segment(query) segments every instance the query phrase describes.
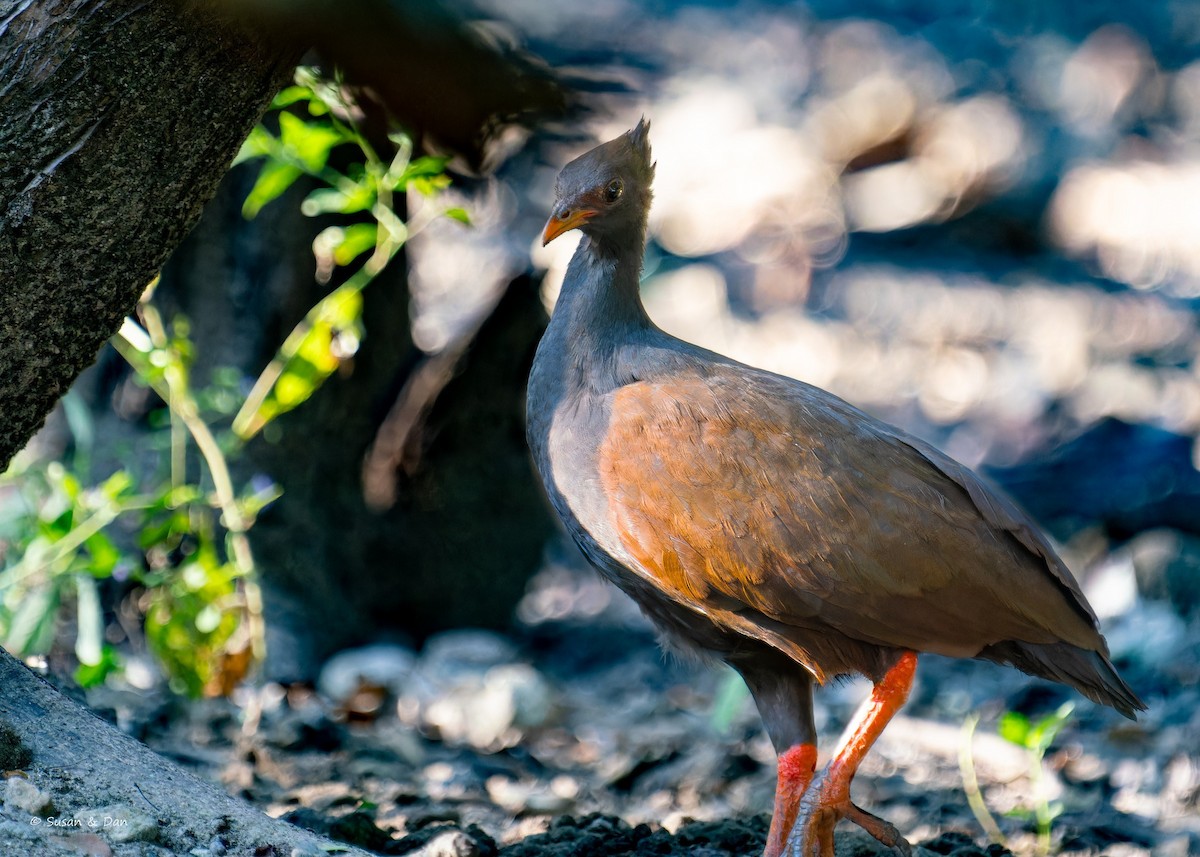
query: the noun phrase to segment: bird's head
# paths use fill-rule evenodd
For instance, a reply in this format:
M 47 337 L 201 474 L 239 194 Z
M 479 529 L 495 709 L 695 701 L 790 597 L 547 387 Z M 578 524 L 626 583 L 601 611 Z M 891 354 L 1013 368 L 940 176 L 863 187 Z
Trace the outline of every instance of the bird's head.
M 572 161 L 563 168 L 556 182 L 556 201 L 543 233 L 543 245 L 564 233 L 577 228 L 593 238 L 617 237 L 632 232 L 641 239 L 651 198 L 654 172 L 648 135 L 650 124 L 644 117 L 636 127 L 622 135 L 595 148 Z

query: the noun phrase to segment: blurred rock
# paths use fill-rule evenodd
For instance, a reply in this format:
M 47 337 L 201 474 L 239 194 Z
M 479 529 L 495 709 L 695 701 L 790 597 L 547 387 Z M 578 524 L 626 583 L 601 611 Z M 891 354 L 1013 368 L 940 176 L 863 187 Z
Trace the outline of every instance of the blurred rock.
M 1200 612 L 1200 538 L 1165 529 L 1159 529 L 1140 534 L 1127 545 L 1135 571 L 1138 591 L 1144 598 L 1168 601 L 1182 617 L 1190 617 Z
M 969 834 L 958 831 L 948 831 L 931 840 L 922 843 L 913 853 L 945 855 L 949 857 L 999 857 L 1010 854 L 1009 850 L 997 845 L 980 847 Z M 873 853 L 855 850 L 849 853 Z M 869 846 L 869 842 L 862 840 L 864 846 Z M 841 854 L 840 848 L 837 854 Z
M 512 814 L 559 814 L 572 811 L 579 793 L 579 783 L 572 777 L 562 775 L 549 782 L 516 781 L 505 776 L 497 775 L 487 779 L 486 787 L 489 798 Z
M 416 655 L 409 649 L 395 644 L 377 644 L 340 652 L 329 659 L 321 670 L 317 684 L 321 693 L 335 702 L 346 702 L 364 683 L 385 689 L 394 695 L 400 695 L 416 663 Z
M 1151 850 L 1151 857 L 1189 857 L 1200 852 L 1200 835 L 1193 833 L 1180 833 L 1166 838 Z
M 437 836 L 421 849 L 415 853 L 415 857 L 478 857 L 481 853 L 478 843 L 464 832 L 460 831 L 446 831 Z
M 432 636 L 426 643 L 422 651 L 419 666 L 425 677 L 438 684 L 452 684 L 461 676 L 482 674 L 495 665 L 511 662 L 517 655 L 511 642 L 501 635 L 481 630 L 465 629 L 445 632 Z
M 494 750 L 515 744 L 527 730 L 541 726 L 549 719 L 554 708 L 554 691 L 537 670 L 527 664 L 509 664 L 494 667 L 481 676 L 463 674 L 446 694 L 434 700 L 425 710 L 423 718 L 426 725 L 437 730 L 442 739 L 454 743 L 467 743 L 479 749 Z
M 1083 584 L 1084 593 L 1097 616 L 1102 620 L 1122 615 L 1133 609 L 1138 601 L 1138 587 L 1133 563 L 1128 552 L 1117 551 L 1104 557 L 1092 568 Z
M 1174 658 L 1187 641 L 1187 626 L 1171 607 L 1160 602 L 1139 602 L 1134 608 L 1110 623 L 1106 634 L 1113 659 L 1117 661 L 1128 659 L 1152 670 L 1161 664 Z
M 48 793 L 39 789 L 32 783 L 23 777 L 13 776 L 8 779 L 5 784 L 4 797 L 5 806 L 19 810 L 24 813 L 31 815 L 41 815 L 51 812 L 51 798 Z
M 1037 520 L 1056 527 L 1059 535 L 1079 529 L 1080 522 L 1099 522 L 1114 536 L 1127 537 L 1148 529 L 1168 527 L 1200 535 L 1200 475 L 1193 463 L 1194 438 L 1151 425 L 1135 424 L 1107 417 L 1066 442 L 1044 450 L 1016 466 L 988 469 L 987 473 L 1020 502 Z
M 310 708 L 299 711 L 289 711 L 269 724 L 264 730 L 264 735 L 269 744 L 294 752 L 315 751 L 327 753 L 340 748 L 344 742 L 345 736 L 342 726 L 332 721 L 325 711 Z
M 333 817 L 306 807 L 301 807 L 285 814 L 284 819 L 292 824 L 315 833 L 330 837 L 335 840 L 375 851 L 384 850 L 392 841 L 392 837 L 388 832 L 379 828 L 370 814 L 362 810 L 357 810 L 339 817 Z
M 465 830 L 440 825 L 418 830 L 402 839 L 389 849 L 389 853 L 405 854 L 411 857 L 494 857 L 498 852 L 496 845 L 489 835 L 474 824 L 466 826 Z

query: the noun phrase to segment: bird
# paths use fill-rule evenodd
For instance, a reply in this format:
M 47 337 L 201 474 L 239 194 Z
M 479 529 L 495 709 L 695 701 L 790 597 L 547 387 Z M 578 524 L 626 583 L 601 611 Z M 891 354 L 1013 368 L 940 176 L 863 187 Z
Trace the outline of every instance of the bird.
M 557 176 L 554 205 L 541 237 L 544 245 L 574 229 L 582 233 L 533 362 L 527 389 L 527 441 L 550 503 L 589 563 L 631 597 L 659 631 L 666 646 L 730 665 L 745 681 L 778 757 L 777 786 L 764 857 L 832 857 L 836 822 L 847 818 L 893 849 L 911 853 L 896 827 L 852 803 L 849 786 L 862 760 L 910 692 L 921 653 L 988 660 L 1069 686 L 1131 718 L 1146 706 L 1116 672 L 1093 611 L 1070 572 L 1036 524 L 1008 498 L 936 448 L 817 387 L 751 366 L 672 336 L 652 323 L 639 295 L 655 166 L 645 116 L 636 127 L 570 161 Z M 869 678 L 873 688 L 818 774 L 813 686 L 854 674 Z

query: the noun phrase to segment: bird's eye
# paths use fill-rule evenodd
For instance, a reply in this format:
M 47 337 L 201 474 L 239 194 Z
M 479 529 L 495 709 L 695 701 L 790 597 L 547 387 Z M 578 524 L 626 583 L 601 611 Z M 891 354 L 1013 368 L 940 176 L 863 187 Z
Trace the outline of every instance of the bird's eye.
M 619 199 L 623 191 L 623 185 L 620 179 L 614 179 L 605 187 L 604 196 L 607 203 L 614 203 Z

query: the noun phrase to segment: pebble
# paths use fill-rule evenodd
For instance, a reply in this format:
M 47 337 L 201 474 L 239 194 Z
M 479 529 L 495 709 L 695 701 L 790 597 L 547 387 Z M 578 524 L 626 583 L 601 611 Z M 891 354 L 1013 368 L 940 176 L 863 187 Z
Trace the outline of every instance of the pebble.
M 464 675 L 442 696 L 429 703 L 423 716 L 426 725 L 437 730 L 443 740 L 487 750 L 495 750 L 514 745 L 525 731 L 539 727 L 548 722 L 555 708 L 555 694 L 546 679 L 532 666 L 525 664 L 507 664 L 491 668 L 481 676 Z
M 430 840 L 424 847 L 417 851 L 415 857 L 477 857 L 481 853 L 477 843 L 467 834 L 461 831 L 446 831 Z
M 557 777 L 549 784 L 542 782 L 519 782 L 501 775 L 489 777 L 485 785 L 488 796 L 492 801 L 514 815 L 522 813 L 557 815 L 573 810 L 579 790 L 578 783 L 564 775 Z
M 455 684 L 464 676 L 479 676 L 495 666 L 512 662 L 516 657 L 516 651 L 512 643 L 504 637 L 489 631 L 465 629 L 443 632 L 428 639 L 422 652 L 419 665 L 420 671 L 433 682 L 440 684 Z
M 1106 635 L 1113 660 L 1127 658 L 1151 668 L 1160 664 L 1170 662 L 1187 640 L 1187 625 L 1167 603 L 1139 600 L 1131 609 L 1109 623 Z
M 13 776 L 5 782 L 4 799 L 5 805 L 30 815 L 42 815 L 49 812 L 51 805 L 51 796 L 23 777 Z
M 1187 617 L 1200 611 L 1200 539 L 1173 530 L 1160 529 L 1138 534 L 1127 547 L 1135 571 L 1138 591 L 1144 598 L 1167 600 L 1181 616 Z
M 333 656 L 323 667 L 317 681 L 318 690 L 326 697 L 337 702 L 343 702 L 350 698 L 364 683 L 385 689 L 395 695 L 399 695 L 407 684 L 416 662 L 416 656 L 410 649 L 394 644 L 378 644 L 343 651 Z

